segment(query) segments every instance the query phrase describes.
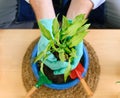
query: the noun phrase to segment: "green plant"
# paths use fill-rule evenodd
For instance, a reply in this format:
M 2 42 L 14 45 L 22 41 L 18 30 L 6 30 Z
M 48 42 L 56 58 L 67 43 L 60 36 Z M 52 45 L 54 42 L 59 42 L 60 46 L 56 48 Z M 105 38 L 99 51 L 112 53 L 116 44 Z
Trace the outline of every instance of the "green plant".
M 120 83 L 120 81 L 115 82 L 118 83 Z
M 40 29 L 42 34 L 43 34 L 43 36 L 47 38 L 49 41 L 49 42 L 45 50 L 38 54 L 39 55 L 35 58 L 34 63 L 39 62 L 37 61 L 42 61 L 40 71 L 44 74 L 43 68 L 43 64 L 46 59 L 50 54 L 51 53 L 56 53 L 59 55 L 57 56 L 56 56 L 60 61 L 65 62 L 63 61 L 68 61 L 68 65 L 65 71 L 64 76 L 64 81 L 66 81 L 68 76 L 69 76 L 71 69 L 71 63 L 73 59 L 74 58 L 76 57 L 76 53 L 75 46 L 77 46 L 83 39 L 87 33 L 88 32 L 87 29 L 89 28 L 90 24 L 85 24 L 87 21 L 88 20 L 84 18 L 85 15 L 83 14 L 81 14 L 77 16 L 71 21 L 69 20 L 64 16 L 63 15 L 62 23 L 61 27 L 57 19 L 57 17 L 53 20 L 52 31 L 52 36 L 50 32 L 51 31 L 48 31 L 40 21 L 38 24 Z

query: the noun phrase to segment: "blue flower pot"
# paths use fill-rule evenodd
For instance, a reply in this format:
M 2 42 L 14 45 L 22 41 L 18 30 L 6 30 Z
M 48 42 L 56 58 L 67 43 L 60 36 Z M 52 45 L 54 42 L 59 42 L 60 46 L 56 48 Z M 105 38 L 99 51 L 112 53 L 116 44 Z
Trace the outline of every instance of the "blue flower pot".
M 80 81 L 77 77 L 76 79 L 75 79 L 72 81 L 61 84 L 53 84 L 55 83 L 49 84 L 44 84 L 45 86 L 53 89 L 61 90 L 70 88 L 78 84 Z M 84 61 L 83 64 L 84 68 L 84 72 L 82 73 L 82 77 L 85 77 L 86 74 L 88 69 L 89 63 L 89 59 L 87 50 L 85 46 L 83 48 L 83 57 Z M 37 81 L 40 77 L 39 76 L 39 69 L 37 65 L 37 63 L 33 63 L 32 65 L 32 69 L 33 73 L 37 79 Z M 33 50 L 32 53 L 32 58 L 36 57 L 37 55 L 37 51 L 38 47 L 37 49 L 38 46 L 36 45 Z

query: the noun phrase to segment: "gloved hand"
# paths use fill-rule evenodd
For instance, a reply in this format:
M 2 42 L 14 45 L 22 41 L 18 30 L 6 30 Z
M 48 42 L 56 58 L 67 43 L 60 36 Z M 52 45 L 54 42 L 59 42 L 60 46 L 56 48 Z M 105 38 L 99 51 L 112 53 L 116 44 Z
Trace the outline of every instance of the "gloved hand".
M 51 69 L 53 70 L 55 75 L 61 74 L 65 74 L 64 73 L 68 64 L 68 62 L 57 61 L 57 58 L 51 53 L 48 57 L 45 62 L 44 62 L 46 66 L 47 66 Z M 79 62 L 83 54 L 83 40 L 82 42 L 75 47 L 75 49 L 78 51 L 76 53 L 77 57 L 75 58 L 74 59 L 72 63 L 71 62 L 72 69 L 75 69 Z M 38 53 L 37 53 L 38 55 L 41 51 L 45 50 L 46 47 L 49 41 L 50 40 L 47 40 L 41 33 L 40 41 L 39 39 L 38 46 Z M 43 25 L 50 31 L 50 32 L 52 36 L 52 25 L 53 19 L 42 19 L 44 20 L 40 20 Z

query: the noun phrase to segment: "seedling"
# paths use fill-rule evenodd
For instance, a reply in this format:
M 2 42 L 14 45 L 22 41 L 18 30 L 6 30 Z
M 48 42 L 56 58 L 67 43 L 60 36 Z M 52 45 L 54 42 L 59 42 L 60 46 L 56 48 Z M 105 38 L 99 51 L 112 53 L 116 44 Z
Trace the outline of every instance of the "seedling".
M 81 15 L 76 16 L 72 21 L 67 19 L 65 16 L 63 16 L 62 23 L 61 27 L 58 21 L 57 16 L 53 21 L 52 29 L 52 33 L 51 35 L 50 31 L 46 28 L 45 27 L 39 20 L 38 24 L 42 34 L 47 40 L 48 38 L 49 42 L 46 47 L 45 50 L 44 50 L 38 54 L 39 55 L 35 58 L 34 63 L 38 62 L 39 61 L 41 62 L 41 66 L 40 71 L 44 74 L 43 68 L 43 64 L 44 62 L 51 53 L 54 54 L 57 59 L 63 62 L 66 61 L 68 62 L 68 65 L 64 73 L 64 81 L 66 81 L 68 76 L 69 76 L 72 69 L 71 68 L 71 63 L 73 59 L 77 57 L 76 55 L 76 51 L 75 46 L 77 46 L 83 39 L 88 32 L 87 29 L 89 28 L 90 24 L 86 24 L 87 20 L 84 16 L 86 16 L 83 14 L 79 14 Z M 56 54 L 58 55 L 55 55 Z

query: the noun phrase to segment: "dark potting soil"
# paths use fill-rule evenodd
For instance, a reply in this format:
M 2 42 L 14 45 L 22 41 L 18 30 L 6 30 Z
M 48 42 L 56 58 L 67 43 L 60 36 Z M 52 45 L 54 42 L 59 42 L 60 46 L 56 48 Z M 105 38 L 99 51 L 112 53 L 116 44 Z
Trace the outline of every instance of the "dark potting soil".
M 59 75 L 55 75 L 53 74 L 53 70 L 52 70 L 44 64 L 44 65 L 43 69 L 45 74 L 48 78 L 50 80 L 54 83 L 58 84 L 65 83 L 64 80 L 64 74 Z M 66 82 L 69 82 L 73 80 L 74 79 L 69 78 L 71 77 L 69 75 Z M 83 56 L 80 61 L 80 62 L 83 66 L 84 59 L 83 61 Z M 39 65 L 40 65 L 40 64 L 39 63 Z M 39 67 L 39 69 L 40 69 L 40 68 Z

